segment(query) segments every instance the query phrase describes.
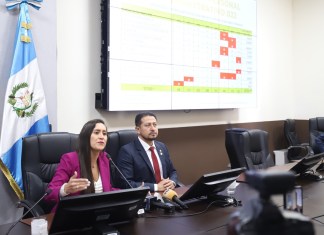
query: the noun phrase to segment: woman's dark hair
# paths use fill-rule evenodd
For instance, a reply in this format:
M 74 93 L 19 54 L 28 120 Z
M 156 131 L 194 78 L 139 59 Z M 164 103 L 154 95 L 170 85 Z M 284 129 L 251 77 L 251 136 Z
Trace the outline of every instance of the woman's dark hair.
M 78 141 L 77 151 L 79 159 L 81 173 L 80 177 L 83 178 L 87 178 L 91 183 L 89 187 L 85 190 L 81 192 L 85 194 L 89 193 L 93 193 L 95 192 L 91 167 L 91 151 L 90 138 L 97 123 L 101 123 L 105 125 L 104 121 L 100 119 L 93 119 L 84 124 L 84 125 L 79 134 Z
M 135 118 L 135 126 L 138 127 L 140 126 L 142 122 L 142 118 L 148 116 L 153 116 L 157 121 L 157 118 L 155 114 L 151 112 L 142 112 L 138 114 L 137 114 Z

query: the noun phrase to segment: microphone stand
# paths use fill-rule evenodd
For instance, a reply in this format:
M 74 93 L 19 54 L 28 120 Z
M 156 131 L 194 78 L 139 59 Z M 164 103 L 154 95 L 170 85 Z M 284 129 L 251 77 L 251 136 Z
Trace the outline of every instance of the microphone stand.
M 107 155 L 109 160 L 114 166 L 116 170 L 117 168 L 117 170 L 122 177 L 127 183 L 130 188 L 134 188 L 132 186 L 120 170 L 114 162 L 111 157 L 111 155 L 110 157 L 108 153 Z
M 43 196 L 35 203 L 34 202 L 33 206 L 28 209 L 16 222 L 12 225 L 11 226 L 8 230 L 6 234 L 7 235 L 9 235 L 10 231 L 19 223 L 17 222 L 20 222 L 22 218 L 28 214 L 35 206 L 39 204 L 40 201 L 52 191 L 51 189 L 47 189 Z

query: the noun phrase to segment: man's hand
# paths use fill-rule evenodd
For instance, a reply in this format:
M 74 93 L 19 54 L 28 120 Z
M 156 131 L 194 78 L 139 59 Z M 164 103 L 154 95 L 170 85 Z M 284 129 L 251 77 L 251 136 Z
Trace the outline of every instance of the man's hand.
M 158 191 L 165 191 L 167 189 L 174 189 L 175 187 L 174 182 L 168 178 L 167 179 L 163 179 L 157 184 L 158 186 Z

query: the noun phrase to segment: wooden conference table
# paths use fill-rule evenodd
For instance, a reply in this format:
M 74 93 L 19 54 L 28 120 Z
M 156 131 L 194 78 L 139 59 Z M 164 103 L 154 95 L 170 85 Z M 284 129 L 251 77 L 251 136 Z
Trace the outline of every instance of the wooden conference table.
M 157 209 L 152 212 L 146 213 L 144 217 L 136 218 L 133 222 L 126 224 L 113 226 L 118 229 L 121 235 L 157 235 L 180 234 L 209 235 L 213 234 L 222 235 L 227 235 L 227 224 L 232 213 L 241 208 L 232 206 L 226 207 L 220 207 L 212 204 L 207 210 L 209 204 L 205 201 L 201 201 L 191 203 L 188 210 L 177 211 L 172 214 L 168 214 L 161 209 Z M 317 218 L 317 221 L 313 220 L 316 234 L 324 234 L 324 181 L 313 182 L 302 180 L 297 180 L 298 184 L 302 185 L 303 189 L 304 215 L 311 218 L 323 215 L 323 217 Z M 243 204 L 248 200 L 258 197 L 257 192 L 251 188 L 245 183 L 240 183 L 236 188 L 233 196 L 238 200 L 241 200 Z M 10 233 L 10 235 L 31 235 L 30 226 L 24 223 L 19 222 Z M 279 207 L 283 205 L 283 197 L 279 195 L 273 197 L 273 200 Z M 11 224 L 0 225 L 0 234 L 6 234 Z M 78 232 L 73 234 L 94 234 L 91 232 L 86 232 L 82 233 Z M 48 215 L 48 221 L 51 222 L 51 215 Z

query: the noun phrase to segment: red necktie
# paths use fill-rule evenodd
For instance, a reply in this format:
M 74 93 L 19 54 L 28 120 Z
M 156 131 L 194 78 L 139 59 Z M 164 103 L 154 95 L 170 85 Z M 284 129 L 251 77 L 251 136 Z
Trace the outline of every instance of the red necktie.
M 151 156 L 153 164 L 155 175 L 156 181 L 158 184 L 161 180 L 161 176 L 160 169 L 158 162 L 157 156 L 155 154 L 154 148 L 152 145 L 149 149 L 151 152 Z

